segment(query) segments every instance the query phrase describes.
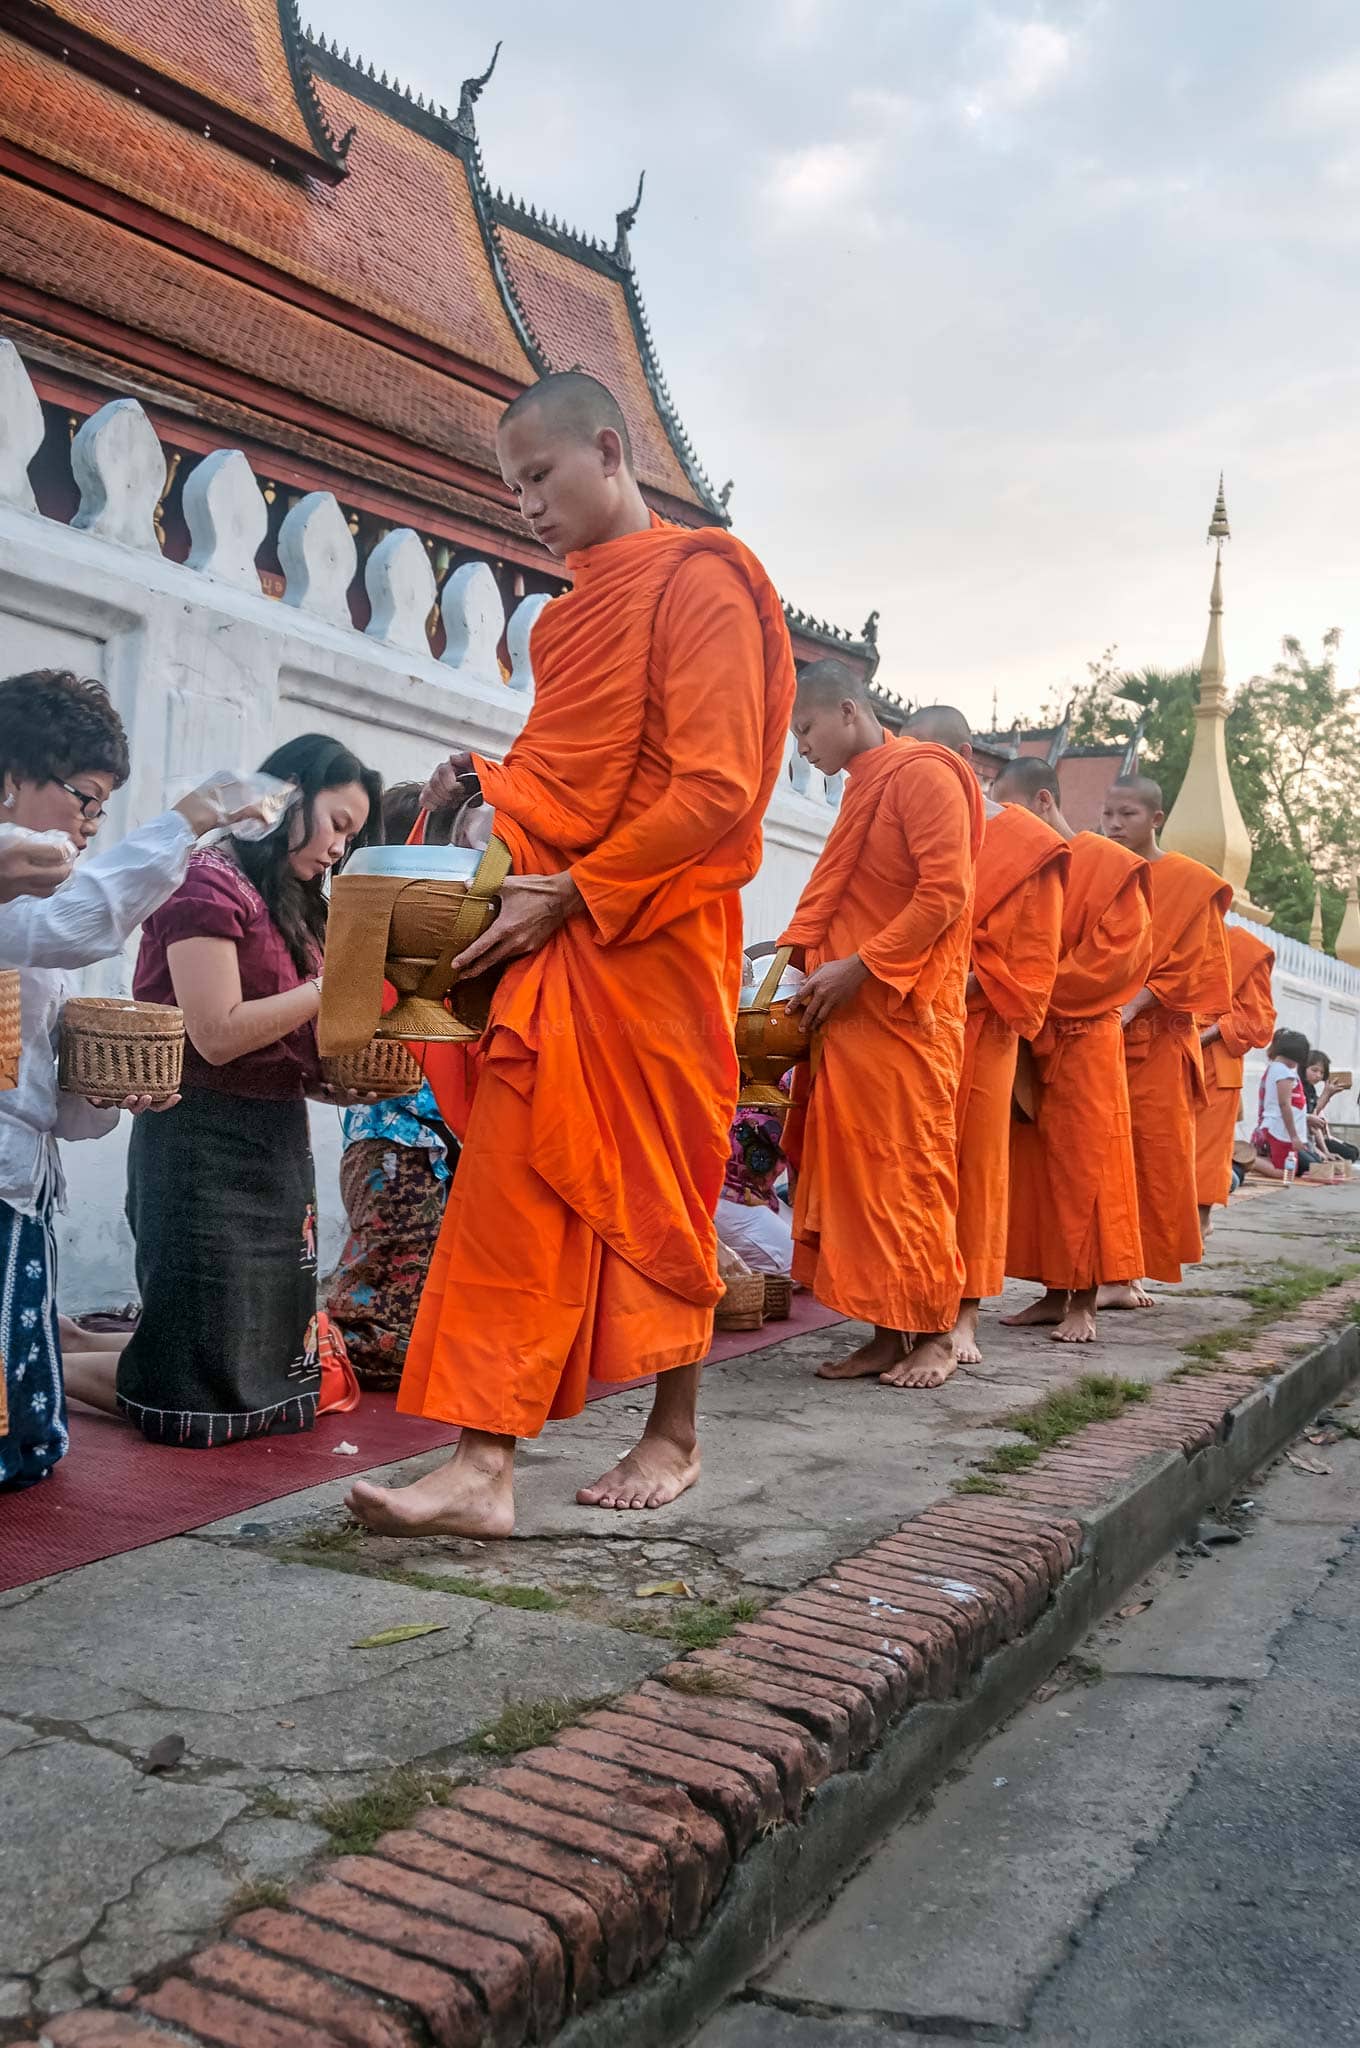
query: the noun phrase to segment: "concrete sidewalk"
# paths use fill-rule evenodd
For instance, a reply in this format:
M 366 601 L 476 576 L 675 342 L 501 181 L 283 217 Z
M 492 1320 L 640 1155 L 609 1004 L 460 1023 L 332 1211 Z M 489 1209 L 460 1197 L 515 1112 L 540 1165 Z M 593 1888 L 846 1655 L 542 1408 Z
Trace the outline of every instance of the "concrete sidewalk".
M 534 1740 L 572 1705 L 625 1689 L 684 1646 L 712 1641 L 751 1604 L 805 1582 L 941 1496 L 987 1452 L 1014 1440 L 998 1419 L 1092 1370 L 1159 1382 L 1183 1364 L 1185 1347 L 1251 1315 L 1245 1291 L 1304 1267 L 1320 1289 L 1325 1273 L 1360 1271 L 1360 1188 L 1251 1190 L 1219 1224 L 1203 1268 L 1151 1313 L 1106 1317 L 1100 1346 L 1070 1350 L 982 1319 L 986 1362 L 932 1395 L 814 1381 L 814 1364 L 858 1340 L 852 1328 L 796 1340 L 714 1369 L 702 1398 L 706 1472 L 700 1488 L 660 1517 L 609 1517 L 573 1506 L 574 1487 L 609 1464 L 637 1431 L 646 1398 L 602 1401 L 522 1454 L 520 1532 L 498 1551 L 460 1542 L 426 1547 L 348 1534 L 339 1504 L 347 1479 L 0 1598 L 0 1795 L 6 1816 L 0 1918 L 8 1979 L 0 1995 L 0 2039 L 32 2035 L 32 2017 L 78 2005 L 186 1952 L 248 1895 L 260 1897 L 339 1844 L 350 1846 L 493 1761 L 526 1730 Z M 153 1744 L 181 1736 L 185 1754 L 169 1771 L 146 1770 Z M 438 1631 L 384 1647 L 356 1648 L 369 1636 L 420 1623 Z M 638 1592 L 679 1580 L 687 1594 Z

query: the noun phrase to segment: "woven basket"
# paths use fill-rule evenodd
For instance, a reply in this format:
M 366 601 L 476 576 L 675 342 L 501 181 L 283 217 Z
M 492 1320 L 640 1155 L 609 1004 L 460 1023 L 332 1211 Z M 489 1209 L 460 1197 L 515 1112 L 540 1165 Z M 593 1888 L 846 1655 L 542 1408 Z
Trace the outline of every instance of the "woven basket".
M 17 970 L 0 971 L 0 1090 L 10 1090 L 17 1087 L 21 1047 L 21 1005 L 20 978 Z
M 725 1291 L 715 1311 L 715 1329 L 726 1332 L 759 1330 L 764 1318 L 765 1276 L 755 1273 L 736 1275 L 726 1283 Z
M 338 1089 L 392 1099 L 417 1093 L 422 1084 L 422 1070 L 405 1045 L 395 1040 L 375 1039 L 357 1053 L 339 1055 L 322 1060 L 322 1072 L 327 1083 Z
M 132 1095 L 148 1097 L 162 1103 L 179 1092 L 183 1065 L 184 1021 L 179 1008 L 108 998 L 70 998 L 62 1011 L 59 1051 L 59 1085 L 64 1092 L 115 1102 Z
M 763 1274 L 764 1292 L 763 1314 L 765 1320 L 783 1320 L 790 1318 L 792 1306 L 792 1276 L 780 1274 Z

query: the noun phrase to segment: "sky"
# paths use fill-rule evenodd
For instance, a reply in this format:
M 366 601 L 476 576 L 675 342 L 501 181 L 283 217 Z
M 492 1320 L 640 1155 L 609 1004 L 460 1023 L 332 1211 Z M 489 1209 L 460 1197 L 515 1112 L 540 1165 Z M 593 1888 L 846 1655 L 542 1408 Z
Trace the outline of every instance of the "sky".
M 385 0 L 311 0 L 313 26 L 447 105 L 503 38 L 499 65 L 477 111 L 490 181 L 607 240 L 644 167 L 648 184 L 631 248 L 659 353 L 679 413 L 715 486 L 733 477 L 733 522 L 795 605 L 854 629 L 878 609 L 883 683 L 919 701 L 954 701 L 978 726 L 1039 712 L 1111 645 L 1126 668 L 1199 662 L 1213 563 L 1204 537 L 1222 469 L 1234 539 L 1224 555 L 1229 684 L 1271 667 L 1288 632 L 1315 649 L 1327 627 L 1342 627 L 1342 680 L 1355 682 L 1360 649 L 1356 474 L 1360 435 L 1360 6 L 1339 0 L 695 0 L 664 7 L 632 0 Z

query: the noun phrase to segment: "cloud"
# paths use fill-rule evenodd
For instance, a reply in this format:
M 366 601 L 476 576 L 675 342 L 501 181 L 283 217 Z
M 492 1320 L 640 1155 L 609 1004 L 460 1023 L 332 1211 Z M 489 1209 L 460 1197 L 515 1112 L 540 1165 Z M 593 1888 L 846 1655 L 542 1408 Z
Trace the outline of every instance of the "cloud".
M 858 199 L 869 189 L 878 154 L 876 145 L 868 141 L 835 141 L 814 143 L 776 155 L 765 185 L 766 197 L 786 215 L 800 221 L 822 216 Z
M 980 77 L 962 90 L 961 109 L 965 121 L 979 125 L 995 115 L 1016 112 L 1047 94 L 1067 74 L 1073 59 L 1073 40 L 1066 32 L 1045 21 L 1010 22 L 989 15 L 979 27 L 978 41 L 985 65 Z

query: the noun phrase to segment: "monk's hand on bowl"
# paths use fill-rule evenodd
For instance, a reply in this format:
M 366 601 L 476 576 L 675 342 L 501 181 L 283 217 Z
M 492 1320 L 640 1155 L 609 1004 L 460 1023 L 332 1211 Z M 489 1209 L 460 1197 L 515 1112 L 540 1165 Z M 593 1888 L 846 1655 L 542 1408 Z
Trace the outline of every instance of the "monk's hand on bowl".
M 537 950 L 547 942 L 580 905 L 581 896 L 569 871 L 557 875 L 509 877 L 501 888 L 499 913 L 487 932 L 456 957 L 454 964 L 458 980 L 496 967 Z
M 800 1016 L 810 1032 L 825 1024 L 837 1008 L 853 997 L 869 976 L 869 971 L 857 954 L 842 959 L 825 963 L 813 972 L 794 996 L 789 999 L 787 1009 Z
M 421 807 L 428 810 L 438 810 L 465 799 L 475 793 L 476 777 L 471 753 L 459 752 L 451 755 L 437 766 L 420 792 Z

